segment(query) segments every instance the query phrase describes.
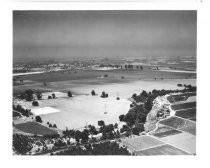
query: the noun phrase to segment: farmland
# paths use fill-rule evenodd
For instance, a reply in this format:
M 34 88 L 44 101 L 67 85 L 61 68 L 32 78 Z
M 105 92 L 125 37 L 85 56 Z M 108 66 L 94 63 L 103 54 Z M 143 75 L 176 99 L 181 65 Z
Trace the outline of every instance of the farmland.
M 164 143 L 150 136 L 141 136 L 139 137 L 134 138 L 130 139 L 127 139 L 123 140 L 123 144 L 127 146 L 131 149 L 135 151 L 138 151 L 148 148 L 159 145 L 164 144 Z
M 172 110 L 178 110 L 190 108 L 195 108 L 196 106 L 196 102 L 189 102 L 187 103 L 177 104 L 171 105 Z
M 174 146 L 185 151 L 189 153 L 194 154 L 196 153 L 196 138 L 195 136 L 188 133 L 182 132 L 184 133 L 169 136 L 161 138 L 161 142 L 162 141 L 166 143 L 170 143 L 169 144 Z
M 17 124 L 16 123 L 15 128 L 19 129 L 19 130 L 24 132 L 33 134 L 38 135 L 50 135 L 57 134 L 57 132 L 40 124 L 36 122 L 27 122 L 25 123 Z
M 138 155 L 148 156 L 155 155 L 190 155 L 186 152 L 181 150 L 170 145 L 162 145 L 160 146 L 156 146 L 158 147 L 151 148 L 137 152 L 135 153 Z
M 162 125 L 159 124 L 159 125 L 158 129 L 154 132 L 151 134 L 154 136 L 160 138 L 167 136 L 181 133 L 181 131 L 176 130 L 166 126 Z
M 196 96 L 196 93 L 194 92 L 190 93 L 185 93 L 177 95 L 172 95 L 167 97 L 168 101 L 171 103 L 173 103 L 187 100 L 188 98 L 192 96 Z
M 191 108 L 193 109 L 180 110 L 176 111 L 176 114 L 175 115 L 182 118 L 189 119 L 193 121 L 196 121 L 196 108 Z
M 192 121 L 188 120 L 187 120 L 173 116 L 174 117 L 171 117 L 167 119 L 160 121 L 161 124 L 171 127 L 175 129 L 182 130 L 191 134 L 195 135 L 196 133 L 196 123 Z

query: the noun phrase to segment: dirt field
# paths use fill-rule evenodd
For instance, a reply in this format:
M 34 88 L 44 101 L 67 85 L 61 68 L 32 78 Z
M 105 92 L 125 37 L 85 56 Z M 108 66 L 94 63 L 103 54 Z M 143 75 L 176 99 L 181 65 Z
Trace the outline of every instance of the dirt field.
M 151 148 L 137 152 L 135 153 L 138 155 L 146 156 L 161 155 L 189 155 L 188 153 L 174 147 L 170 145 L 162 145 L 157 147 Z
M 20 130 L 24 132 L 38 135 L 46 135 L 57 134 L 57 132 L 40 124 L 35 122 L 25 122 L 27 123 L 16 124 L 15 127 Z

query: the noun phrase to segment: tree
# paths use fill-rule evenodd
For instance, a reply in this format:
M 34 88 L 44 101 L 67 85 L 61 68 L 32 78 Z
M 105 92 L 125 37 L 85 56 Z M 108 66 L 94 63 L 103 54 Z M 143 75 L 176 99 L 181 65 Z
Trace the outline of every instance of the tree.
M 115 130 L 116 129 L 118 128 L 118 124 L 116 122 L 114 125 Z
M 132 96 L 132 97 L 136 102 L 137 95 L 135 92 Z
M 95 127 L 96 126 L 89 125 L 88 128 L 89 128 L 89 132 L 94 135 L 98 134 L 98 132 Z
M 72 97 L 72 95 L 71 91 L 68 91 L 68 97 Z
M 95 96 L 96 94 L 94 90 L 92 90 L 91 93 L 92 96 Z
M 149 112 L 152 108 L 153 104 L 153 98 L 151 98 L 149 97 L 146 102 L 145 105 L 145 110 L 146 108 Z
M 182 87 L 182 84 L 177 84 L 178 87 Z
M 31 141 L 32 141 L 28 136 L 16 134 L 13 134 L 13 147 L 16 152 L 20 154 L 25 154 L 30 151 L 33 147 Z
M 123 126 L 120 130 L 121 133 L 125 132 L 126 130 L 126 132 L 129 131 L 130 131 L 130 129 L 127 125 L 123 125 Z
M 52 99 L 52 95 L 51 97 L 49 94 L 48 99 Z
M 88 134 L 89 136 L 89 131 L 86 129 L 84 129 L 81 134 L 81 138 L 83 141 L 87 141 L 89 139 Z
M 136 113 L 132 112 L 128 112 L 125 116 L 124 119 L 127 124 L 127 125 L 131 126 L 134 125 L 136 118 L 137 114 L 136 116 Z
M 32 103 L 33 106 L 39 106 L 39 105 L 38 101 L 35 101 L 35 99 Z
M 81 133 L 78 129 L 75 133 L 75 138 L 78 143 L 81 138 Z
M 38 92 L 37 93 L 37 99 L 40 100 L 42 99 L 42 93 Z
M 135 135 L 139 135 L 140 131 L 138 128 L 134 127 L 132 130 L 132 133 Z
M 55 99 L 56 97 L 54 93 L 52 93 L 52 98 Z
M 106 95 L 104 91 L 103 90 L 101 97 L 104 98 L 106 97 Z
M 101 121 L 98 121 L 98 126 L 102 126 L 101 127 L 105 126 L 105 122 L 103 120 L 99 120 Z
M 42 123 L 42 120 L 40 116 L 36 116 L 35 118 L 37 123 L 38 122 Z
M 148 97 L 148 94 L 144 89 L 140 95 L 141 96 Z
M 126 120 L 123 119 L 125 119 L 125 115 L 121 115 L 120 114 L 119 119 L 121 122 Z
M 52 127 L 54 128 L 57 128 L 57 125 L 55 124 L 54 123 Z
M 26 98 L 25 96 L 26 100 L 27 101 L 32 101 L 33 99 L 33 92 L 34 94 L 33 90 L 29 89 L 27 90 L 25 90 L 25 94 Z

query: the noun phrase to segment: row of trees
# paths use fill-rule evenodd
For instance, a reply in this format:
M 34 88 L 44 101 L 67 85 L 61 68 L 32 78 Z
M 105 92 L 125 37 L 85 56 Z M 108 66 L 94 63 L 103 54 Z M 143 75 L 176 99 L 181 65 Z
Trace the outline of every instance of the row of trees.
M 51 128 L 57 128 L 57 125 L 56 124 L 52 124 L 48 122 L 47 121 L 47 125 Z
M 114 142 L 105 142 L 101 143 L 95 144 L 90 144 L 86 145 L 83 147 L 79 146 L 75 146 L 71 148 L 68 150 L 63 151 L 56 154 L 57 155 L 131 155 L 128 151 L 127 149 L 120 147 L 118 143 Z M 52 153 L 51 155 L 53 155 Z
M 125 68 L 126 69 L 134 69 L 136 66 L 136 70 L 137 69 L 143 70 L 143 67 L 141 66 L 135 65 L 137 66 L 131 65 L 133 64 L 129 64 L 127 65 L 126 63 Z
M 21 105 L 17 104 L 19 105 L 13 105 L 13 110 L 17 111 L 23 115 L 23 116 L 28 117 L 31 115 L 32 115 L 31 110 L 27 109 L 24 109 Z

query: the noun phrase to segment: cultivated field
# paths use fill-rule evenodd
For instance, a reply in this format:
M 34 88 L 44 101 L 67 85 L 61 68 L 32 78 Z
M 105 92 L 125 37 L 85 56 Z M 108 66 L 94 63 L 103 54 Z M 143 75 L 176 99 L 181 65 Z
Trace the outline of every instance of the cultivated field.
M 169 118 L 164 120 L 160 121 L 160 124 L 162 124 L 173 128 L 187 132 L 194 135 L 196 134 L 196 123 L 192 121 L 184 119 L 177 117 L 173 116 Z
M 184 101 L 188 99 L 188 98 L 192 96 L 196 96 L 196 93 L 194 92 L 192 93 L 185 93 L 177 95 L 172 95 L 167 97 L 168 101 L 171 103 L 182 101 Z
M 15 124 L 17 125 L 13 126 L 21 131 L 28 133 L 34 134 L 37 135 L 50 135 L 57 134 L 57 132 L 40 124 L 36 122 L 25 122 L 27 123 Z
M 138 155 L 148 156 L 155 155 L 188 155 L 190 154 L 186 152 L 176 148 L 170 145 L 163 145 L 159 146 L 156 147 L 152 148 L 151 148 L 137 152 L 135 153 Z
M 152 132 L 152 135 L 156 137 L 160 138 L 176 134 L 182 133 L 182 132 L 171 128 L 164 125 L 159 124 L 158 129 L 154 132 Z
M 175 115 L 182 118 L 189 119 L 193 121 L 196 121 L 196 108 L 191 108 L 193 109 L 189 109 L 176 111 Z
M 161 138 L 160 140 L 166 143 L 168 143 L 174 146 L 191 154 L 195 154 L 196 152 L 196 136 L 192 135 L 188 133 L 180 133 L 182 134 L 178 134 L 165 137 Z
M 145 150 L 143 149 L 154 147 L 159 145 L 164 144 L 164 143 L 150 136 L 141 136 L 139 137 L 128 139 L 123 140 L 123 144 L 126 145 L 126 146 L 134 151 L 136 151 Z
M 195 108 L 196 106 L 196 102 L 186 102 L 188 103 L 177 104 L 171 105 L 172 110 L 180 110 L 190 108 Z

